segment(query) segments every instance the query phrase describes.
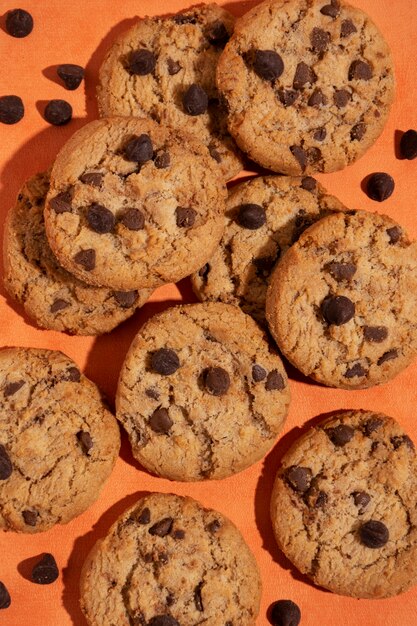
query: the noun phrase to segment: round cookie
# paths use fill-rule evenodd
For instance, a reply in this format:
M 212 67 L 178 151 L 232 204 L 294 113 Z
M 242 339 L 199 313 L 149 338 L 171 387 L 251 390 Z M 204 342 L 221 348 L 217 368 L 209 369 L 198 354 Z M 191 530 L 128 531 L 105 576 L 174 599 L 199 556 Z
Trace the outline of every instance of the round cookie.
M 250 314 L 260 323 L 265 323 L 265 300 L 269 278 L 275 264 L 286 251 L 298 238 L 305 228 L 332 211 L 347 210 L 337 198 L 328 194 L 324 188 L 311 177 L 296 177 L 266 176 L 253 178 L 246 182 L 236 185 L 230 190 L 226 206 L 225 230 L 219 246 L 207 264 L 192 276 L 192 285 L 197 296 L 203 301 L 209 300 L 220 301 L 240 306 L 244 312 Z
M 61 352 L 30 348 L 3 348 L 0 354 L 0 528 L 18 532 L 33 533 L 47 530 L 56 524 L 65 524 L 84 511 L 96 500 L 116 461 L 120 445 L 119 429 L 116 421 L 105 405 L 96 386 L 81 374 L 76 364 Z
M 43 215 L 45 199 L 49 189 L 49 172 L 33 176 L 25 183 L 18 196 L 16 204 L 8 213 L 4 231 L 4 285 L 9 294 L 24 306 L 26 312 L 40 327 L 83 335 L 95 335 L 108 332 L 133 314 L 138 307 L 142 306 L 151 294 L 151 290 L 119 292 L 92 286 L 80 281 L 67 271 L 60 267 L 50 248 L 46 235 Z
M 98 93 L 99 110 L 102 116 L 114 115 L 148 117 L 174 128 L 186 130 L 207 146 L 221 176 L 228 180 L 243 168 L 240 153 L 234 141 L 227 131 L 226 112 L 224 105 L 220 100 L 215 80 L 216 66 L 221 53 L 233 30 L 235 18 L 227 11 L 215 4 L 198 6 L 173 16 L 146 18 L 140 21 L 118 39 L 109 50 L 100 70 Z
M 404 230 L 389 217 L 363 211 L 350 211 L 329 215 L 308 228 L 277 265 L 272 274 L 267 294 L 266 317 L 271 332 L 282 352 L 302 373 L 326 385 L 349 389 L 359 389 L 382 383 L 394 377 L 410 363 L 417 351 L 417 244 L 409 240 Z
M 117 290 L 153 288 L 168 282 L 175 282 L 201 267 L 208 259 L 221 238 L 226 190 L 206 147 L 186 135 L 159 125 L 151 120 L 119 117 L 94 121 L 86 125 L 71 138 L 60 151 L 52 169 L 50 187 L 45 206 L 46 233 L 51 247 L 62 266 L 84 282 Z
M 290 397 L 287 377 L 280 358 L 269 345 L 265 335 L 253 320 L 236 307 L 220 303 L 203 303 L 170 308 L 147 322 L 133 341 L 121 370 L 116 398 L 116 415 L 128 432 L 135 458 L 150 471 L 167 478 L 183 481 L 218 479 L 237 473 L 262 458 L 272 446 L 282 426 L 287 413 Z
M 128 626 L 132 624 L 151 626 L 191 626 L 204 623 L 213 626 L 255 626 L 260 604 L 261 580 L 256 562 L 239 531 L 231 521 L 216 511 L 204 508 L 195 500 L 170 494 L 153 493 L 141 499 L 121 516 L 110 529 L 106 537 L 96 544 L 87 558 L 81 574 L 81 606 L 89 626 Z
M 417 461 L 412 441 L 392 418 L 368 411 L 357 410 L 342 412 L 312 428 L 302 435 L 285 455 L 275 481 L 271 502 L 271 515 L 275 537 L 281 549 L 300 571 L 310 577 L 315 583 L 336 593 L 361 598 L 383 598 L 401 593 L 417 582 L 417 511 L 416 500 L 417 478 Z
M 275 171 L 291 175 L 339 170 L 358 159 L 375 141 L 383 130 L 394 95 L 393 63 L 388 46 L 376 26 L 364 12 L 337 0 L 266 0 L 252 9 L 237 21 L 234 33 L 219 62 L 217 70 L 217 85 L 227 103 L 229 130 L 239 146 L 256 162 Z

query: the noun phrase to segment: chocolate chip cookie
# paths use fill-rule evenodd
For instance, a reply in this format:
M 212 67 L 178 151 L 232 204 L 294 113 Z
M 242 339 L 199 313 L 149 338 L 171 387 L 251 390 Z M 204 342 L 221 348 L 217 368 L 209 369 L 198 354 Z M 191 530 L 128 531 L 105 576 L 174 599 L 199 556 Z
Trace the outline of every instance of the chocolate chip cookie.
M 287 413 L 290 396 L 287 378 L 280 358 L 267 343 L 266 337 L 254 321 L 237 307 L 221 303 L 204 303 L 173 307 L 149 320 L 133 341 L 121 371 L 116 399 L 117 416 L 127 430 L 135 457 L 150 471 L 173 480 L 190 481 L 221 478 L 238 472 L 259 460 L 272 446 L 282 426 Z
M 403 592 L 417 582 L 417 509 L 416 505 L 417 465 L 413 443 L 393 418 L 367 411 L 344 411 L 324 421 L 300 437 L 283 459 L 275 481 L 271 503 L 271 514 L 275 537 L 281 549 L 299 570 L 311 578 L 315 583 L 336 593 L 361 598 L 383 598 Z
M 5 348 L 0 351 L 0 528 L 17 532 L 33 533 L 47 530 L 56 524 L 64 524 L 83 512 L 96 500 L 103 485 L 109 476 L 118 455 L 120 440 L 117 422 L 106 407 L 96 386 L 82 375 L 76 364 L 61 352 L 30 348 Z
M 126 116 L 150 117 L 158 122 L 189 132 L 208 147 L 212 159 L 219 170 L 218 174 L 228 180 L 242 169 L 240 153 L 227 130 L 225 106 L 221 101 L 215 83 L 215 75 L 218 59 L 233 30 L 234 16 L 216 4 L 198 6 L 173 16 L 146 18 L 140 21 L 118 39 L 110 49 L 100 70 L 98 100 L 101 116 L 119 115 Z
M 237 21 L 234 33 L 219 61 L 217 72 L 218 88 L 227 102 L 229 130 L 239 146 L 256 162 L 275 171 L 291 175 L 339 170 L 359 158 L 375 141 L 382 131 L 394 96 L 393 64 L 388 46 L 376 26 L 365 13 L 338 0 L 266 0 L 252 9 Z
M 124 320 L 131 316 L 138 307 L 142 306 L 151 294 L 151 290 L 131 291 L 111 291 L 107 289 L 91 286 L 79 280 L 61 267 L 50 249 L 46 235 L 43 215 L 45 199 L 49 189 L 49 172 L 34 176 L 27 181 L 19 193 L 16 204 L 8 213 L 4 231 L 4 284 L 7 291 L 14 299 L 23 304 L 25 311 L 40 327 L 83 335 L 96 335 L 110 331 Z
M 225 230 L 220 245 L 208 263 L 192 276 L 193 288 L 200 300 L 217 300 L 239 306 L 259 322 L 265 323 L 265 298 L 270 275 L 276 263 L 286 251 L 298 238 L 305 228 L 330 212 L 346 210 L 340 201 L 328 194 L 324 188 L 312 177 L 296 177 L 267 176 L 255 178 L 235 186 L 230 191 L 226 205 L 225 222 Z
M 79 279 L 97 286 L 105 286 L 118 291 L 154 288 L 165 283 L 177 281 L 204 265 L 221 238 L 226 190 L 207 148 L 187 135 L 161 126 L 151 120 L 119 117 L 94 121 L 86 125 L 67 142 L 58 155 L 51 172 L 51 184 L 45 207 L 45 227 L 50 246 L 61 264 Z
M 266 316 L 271 332 L 284 355 L 303 373 L 326 385 L 348 389 L 363 388 L 382 383 L 394 377 L 410 363 L 417 351 L 417 243 L 410 241 L 404 229 L 387 216 L 361 211 L 350 211 L 325 217 L 307 229 L 276 266 L 272 274 L 266 300 Z
M 141 499 L 121 516 L 110 529 L 106 537 L 96 544 L 85 562 L 81 577 L 81 606 L 89 626 L 134 625 L 143 626 L 192 626 L 198 624 L 255 626 L 260 604 L 261 582 L 257 564 L 239 531 L 231 521 L 216 511 L 204 508 L 193 499 L 169 494 L 153 493 Z

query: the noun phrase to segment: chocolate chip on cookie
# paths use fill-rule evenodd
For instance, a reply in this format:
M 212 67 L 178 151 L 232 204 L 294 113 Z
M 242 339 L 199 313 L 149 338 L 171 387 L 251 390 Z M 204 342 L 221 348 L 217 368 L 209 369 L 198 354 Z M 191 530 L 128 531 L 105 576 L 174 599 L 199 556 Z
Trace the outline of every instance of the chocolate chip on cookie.
M 377 520 L 369 520 L 362 525 L 359 530 L 360 542 L 367 547 L 374 549 L 382 548 L 389 540 L 389 531 L 385 524 Z
M 216 20 L 207 27 L 206 31 L 206 36 L 208 40 L 211 44 L 215 46 L 224 47 L 229 40 L 230 36 L 228 32 L 224 23 L 220 20 Z
M 354 33 L 358 31 L 355 25 L 351 19 L 346 19 L 342 21 L 340 34 L 341 38 L 345 38 Z
M 399 242 L 402 236 L 402 230 L 399 226 L 395 226 L 387 229 L 386 232 L 389 237 L 389 243 L 391 244 L 395 244 Z
M 174 522 L 174 519 L 171 517 L 167 517 L 160 520 L 153 525 L 149 530 L 149 534 L 157 536 L 161 538 L 167 536 L 170 532 Z
M 240 206 L 239 211 L 237 215 L 237 221 L 239 225 L 250 230 L 257 230 L 266 223 L 266 213 L 265 209 L 261 206 L 256 204 L 244 204 Z
M 329 4 L 325 5 L 320 9 L 320 13 L 321 13 L 326 16 L 328 16 L 334 19 L 335 18 L 339 15 L 340 11 L 340 2 L 337 0 L 331 0 Z
M 86 172 L 79 177 L 79 180 L 85 184 L 89 185 L 93 187 L 99 188 L 103 185 L 104 174 L 97 172 Z
M 352 279 L 356 272 L 357 268 L 356 264 L 349 262 L 342 262 L 332 261 L 325 266 L 325 268 L 337 282 L 348 281 Z
M 96 262 L 96 251 L 93 249 L 85 249 L 80 251 L 74 255 L 74 260 L 76 264 L 81 265 L 83 269 L 87 271 L 91 271 L 95 268 Z
M 27 509 L 22 511 L 22 515 L 24 522 L 27 526 L 35 527 L 37 524 L 39 515 L 37 511 L 29 510 Z
M 342 325 L 350 321 L 355 316 L 355 305 L 350 299 L 345 296 L 327 296 L 323 301 L 321 305 L 321 312 L 325 320 L 330 324 L 338 326 Z
M 120 222 L 129 230 L 133 231 L 137 231 L 143 229 L 145 225 L 145 216 L 143 212 L 139 209 L 132 207 L 124 210 L 123 214 L 120 218 Z
M 139 136 L 135 136 L 130 139 L 124 147 L 124 156 L 129 161 L 135 162 L 141 165 L 152 159 L 153 155 L 153 147 L 151 139 L 148 134 L 143 133 Z
M 292 488 L 299 493 L 303 493 L 307 492 L 310 487 L 311 482 L 312 478 L 312 472 L 310 468 L 298 466 L 291 466 L 286 470 L 285 475 L 287 481 Z
M 6 480 L 12 475 L 13 467 L 10 458 L 4 446 L 0 444 L 0 481 Z
M 293 81 L 293 85 L 294 89 L 299 90 L 303 89 L 306 84 L 312 84 L 317 81 L 317 76 L 313 69 L 304 62 L 300 62 L 297 66 Z
M 331 37 L 329 32 L 317 27 L 314 27 L 310 35 L 310 39 L 312 48 L 314 52 L 319 53 L 325 52 L 331 40 Z
M 265 369 L 261 366 L 257 364 L 256 364 L 252 366 L 252 377 L 254 381 L 255 382 L 259 382 L 265 379 L 267 375 L 267 373 Z
M 53 211 L 57 214 L 59 214 L 72 211 L 72 192 L 73 194 L 72 186 L 65 191 L 58 194 L 50 200 L 49 205 Z
M 109 233 L 114 230 L 115 222 L 115 218 L 112 212 L 108 209 L 102 205 L 94 203 L 87 209 L 86 217 L 89 225 L 91 229 L 97 233 L 102 234 Z
M 152 430 L 157 433 L 161 433 L 165 434 L 169 432 L 173 424 L 173 422 L 169 415 L 168 409 L 162 407 L 155 410 L 151 416 L 149 420 L 149 425 Z
M 195 116 L 201 115 L 207 111 L 209 101 L 207 94 L 204 90 L 200 85 L 194 83 L 187 89 L 183 95 L 183 104 L 184 110 L 188 115 Z
M 86 456 L 89 456 L 90 451 L 94 444 L 91 436 L 89 432 L 82 430 L 78 432 L 76 436 L 81 448 L 83 452 Z
M 372 78 L 373 74 L 372 68 L 370 64 L 364 61 L 360 60 L 356 60 L 351 63 L 349 68 L 348 75 L 349 80 L 361 80 L 368 81 Z
M 363 491 L 357 491 L 353 493 L 352 494 L 354 501 L 355 507 L 357 505 L 359 514 L 362 514 L 365 510 L 371 500 L 371 498 L 369 494 Z
M 383 353 L 383 355 L 378 359 L 377 364 L 379 366 L 388 361 L 398 358 L 399 354 L 397 349 L 392 349 Z
M 253 54 L 252 65 L 254 70 L 259 77 L 267 81 L 274 81 L 281 75 L 284 69 L 284 64 L 282 59 L 279 54 L 272 50 L 255 50 Z
M 25 383 L 24 379 L 16 382 L 9 383 L 5 386 L 4 390 L 4 394 L 5 398 L 12 396 L 20 389 L 22 388 Z
M 281 390 L 285 388 L 285 383 L 282 374 L 276 370 L 272 370 L 272 371 L 268 373 L 267 379 L 265 385 L 265 389 L 268 391 L 277 390 Z
M 194 225 L 197 214 L 195 210 L 189 207 L 177 207 L 175 212 L 176 218 L 176 223 L 179 228 L 189 228 Z
M 172 375 L 180 366 L 180 362 L 177 353 L 172 349 L 166 348 L 162 348 L 157 350 L 152 354 L 151 359 L 151 366 L 154 371 L 164 376 Z
M 380 343 L 384 341 L 388 336 L 388 328 L 385 326 L 364 326 L 363 329 L 364 339 L 369 342 L 374 343 Z
M 332 428 L 325 429 L 326 433 L 332 442 L 335 446 L 340 447 L 344 446 L 351 441 L 354 435 L 354 429 L 349 426 L 341 424 Z
M 204 386 L 207 392 L 214 396 L 221 396 L 227 393 L 230 386 L 230 377 L 227 371 L 220 367 L 209 367 L 204 370 L 203 375 L 203 380 Z
M 130 73 L 134 75 L 144 76 L 153 72 L 155 68 L 156 64 L 156 58 L 154 54 L 149 50 L 142 48 L 142 49 L 133 51 L 129 57 L 127 66 Z

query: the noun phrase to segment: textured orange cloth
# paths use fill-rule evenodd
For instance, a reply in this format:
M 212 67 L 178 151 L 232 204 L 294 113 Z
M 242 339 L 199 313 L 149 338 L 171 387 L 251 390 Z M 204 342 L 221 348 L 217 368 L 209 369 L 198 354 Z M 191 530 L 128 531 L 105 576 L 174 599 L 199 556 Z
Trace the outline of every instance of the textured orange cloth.
M 384 412 L 396 418 L 417 443 L 417 427 L 414 413 L 417 402 L 417 362 L 393 381 L 379 388 L 360 391 L 341 391 L 312 384 L 291 370 L 292 403 L 283 435 L 266 459 L 238 475 L 222 481 L 190 484 L 174 483 L 147 475 L 133 459 L 126 438 L 114 471 L 95 505 L 71 523 L 42 534 L 28 536 L 0 532 L 0 579 L 7 585 L 12 597 L 11 608 L 0 612 L 0 625 L 5 626 L 86 626 L 78 604 L 78 586 L 80 571 L 85 556 L 98 538 L 102 537 L 121 512 L 144 492 L 159 491 L 187 494 L 227 515 L 237 524 L 256 556 L 263 578 L 263 594 L 258 626 L 267 625 L 266 609 L 274 599 L 290 598 L 300 605 L 302 613 L 302 626 L 415 626 L 417 622 L 417 587 L 398 597 L 380 601 L 356 600 L 335 595 L 316 588 L 297 572 L 279 551 L 274 542 L 269 521 L 269 500 L 274 474 L 282 454 L 311 419 L 321 414 L 341 408 L 366 408 Z M 76 130 L 97 116 L 95 93 L 98 69 L 105 53 L 115 36 L 131 25 L 137 16 L 174 12 L 188 5 L 180 0 L 24 0 L 23 7 L 32 13 L 35 23 L 33 33 L 25 39 L 14 39 L 0 29 L 0 95 L 17 94 L 23 98 L 26 110 L 24 119 L 15 126 L 0 125 L 0 177 L 2 222 L 20 187 L 27 177 L 48 167 L 63 144 Z M 325 186 L 349 207 L 385 212 L 400 222 L 413 236 L 417 236 L 417 161 L 397 160 L 395 153 L 399 132 L 417 126 L 416 0 L 354 0 L 357 6 L 367 11 L 381 29 L 393 51 L 397 81 L 396 99 L 384 133 L 363 158 L 344 171 L 318 177 Z M 76 361 L 85 373 L 113 399 L 119 371 L 126 351 L 135 334 L 150 315 L 182 300 L 195 301 L 187 280 L 177 286 L 169 285 L 157 291 L 149 304 L 109 335 L 97 338 L 80 338 L 37 329 L 22 313 L 21 307 L 12 303 L 0 287 L 0 344 L 60 349 Z M 50 586 L 36 586 L 27 579 L 32 564 L 27 560 L 46 551 L 54 553 L 62 573 L 60 579 Z M 396 188 L 391 198 L 382 205 L 370 201 L 360 187 L 364 177 L 373 171 L 387 171 L 395 178 Z M 65 127 L 51 127 L 42 119 L 43 101 L 61 97 L 73 104 L 74 120 Z M 66 91 L 55 79 L 54 66 L 61 63 L 77 63 L 86 67 L 86 80 L 76 92 Z M 257 2 L 229 2 L 220 4 L 240 16 Z M 2 0 L 1 12 L 14 8 L 15 4 Z

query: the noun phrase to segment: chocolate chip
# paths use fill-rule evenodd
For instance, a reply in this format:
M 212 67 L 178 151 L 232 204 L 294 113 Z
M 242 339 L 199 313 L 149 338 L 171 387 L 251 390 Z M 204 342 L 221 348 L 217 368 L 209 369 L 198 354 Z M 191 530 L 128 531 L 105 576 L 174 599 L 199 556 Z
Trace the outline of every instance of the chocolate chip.
M 157 350 L 152 354 L 150 362 L 153 370 L 158 373 L 162 375 L 167 376 L 173 374 L 180 367 L 180 363 L 179 358 L 177 354 L 174 350 L 167 348 L 162 348 Z
M 173 423 L 166 408 L 160 407 L 154 411 L 149 420 L 149 425 L 152 430 L 157 433 L 166 434 L 168 433 L 173 424 Z
M 370 548 L 375 549 L 379 548 L 385 545 L 389 538 L 389 532 L 387 527 L 382 522 L 375 520 L 369 520 L 362 525 L 359 530 L 359 534 L 361 543 Z
M 359 141 L 362 139 L 366 132 L 367 128 L 365 124 L 366 123 L 360 122 L 352 127 L 350 134 L 351 141 L 355 140 Z
M 307 154 L 304 149 L 300 146 L 299 146 L 294 145 L 289 148 L 291 152 L 298 162 L 300 166 L 302 171 L 304 171 L 307 165 L 308 160 L 307 155 Z
M 156 58 L 154 54 L 150 51 L 144 48 L 132 52 L 129 56 L 128 65 L 127 69 L 131 74 L 136 75 L 143 76 L 151 73 L 154 71 L 156 64 Z
M 159 400 L 160 396 L 160 394 L 158 390 L 153 388 L 148 388 L 145 390 L 145 394 L 149 397 L 155 400 Z
M 6 398 L 13 395 L 23 386 L 25 382 L 24 380 L 20 380 L 15 382 L 9 383 L 5 386 L 4 391 L 4 395 Z
M 230 386 L 230 379 L 229 375 L 223 368 L 217 367 L 209 367 L 204 370 L 203 375 L 203 381 L 205 389 L 207 392 L 214 396 L 221 396 L 225 394 L 228 390 Z
M 201 582 L 195 587 L 194 592 L 194 602 L 196 610 L 202 612 L 204 611 L 201 594 L 201 589 L 205 583 Z
M 285 388 L 285 383 L 282 375 L 275 369 L 268 373 L 267 380 L 265 384 L 265 388 L 267 391 L 276 390 L 281 390 Z
M 256 74 L 261 78 L 267 81 L 273 81 L 281 75 L 284 69 L 284 65 L 282 59 L 279 54 L 272 50 L 254 50 L 253 57 L 252 66 Z
M 79 177 L 79 179 L 82 183 L 87 184 L 94 187 L 100 188 L 103 182 L 104 174 L 96 172 L 87 172 L 85 173 Z
M 51 584 L 57 579 L 59 575 L 59 571 L 55 560 L 52 554 L 46 553 L 38 563 L 33 567 L 31 577 L 32 581 L 38 584 Z
M 179 62 L 178 61 L 174 61 L 172 58 L 168 58 L 167 61 L 167 66 L 169 75 L 175 75 L 181 70 L 181 66 Z
M 207 526 L 207 528 L 209 532 L 214 534 L 215 533 L 220 529 L 222 524 L 221 523 L 218 519 L 214 519 L 214 520 L 210 522 Z
M 312 68 L 303 62 L 299 62 L 297 66 L 293 82 L 293 87 L 298 90 L 302 89 L 306 84 L 312 84 L 317 80 L 317 76 Z
M 348 19 L 346 19 L 342 21 L 340 34 L 341 38 L 344 38 L 358 31 L 352 20 Z
M 343 108 L 347 105 L 351 98 L 351 93 L 345 89 L 339 89 L 334 92 L 333 98 L 334 102 L 338 109 Z
M 285 475 L 287 481 L 292 488 L 296 491 L 300 493 L 304 493 L 308 491 L 312 478 L 312 473 L 310 469 L 305 467 L 296 466 L 292 466 L 286 470 Z
M 79 442 L 83 452 L 86 456 L 89 456 L 89 452 L 90 450 L 93 446 L 93 441 L 89 432 L 82 430 L 78 432 L 76 436 L 78 441 Z
M 136 301 L 139 293 L 135 290 L 133 291 L 114 291 L 113 296 L 119 305 L 124 308 L 129 308 L 134 305 Z
M 67 301 L 63 299 L 56 299 L 52 304 L 50 307 L 50 311 L 51 313 L 55 313 L 65 309 L 69 307 L 70 305 L 71 304 Z
M 208 40 L 211 44 L 220 47 L 224 47 L 229 40 L 230 36 L 223 22 L 218 20 L 208 26 L 205 33 Z
M 330 324 L 338 326 L 342 325 L 350 321 L 355 316 L 355 305 L 350 299 L 344 296 L 327 296 L 323 301 L 321 305 L 321 312 L 325 320 Z
M 153 155 L 153 147 L 149 134 L 140 134 L 142 135 L 132 137 L 127 143 L 124 148 L 124 156 L 129 161 L 135 162 L 139 164 L 143 164 L 152 159 Z
M 319 89 L 315 89 L 314 91 L 309 98 L 307 102 L 308 106 L 312 106 L 319 107 L 320 105 L 324 105 L 327 103 L 327 99 L 324 95 L 322 91 Z
M 202 87 L 196 84 L 192 84 L 187 90 L 184 94 L 182 99 L 185 112 L 192 116 L 196 116 L 202 114 L 206 112 L 208 107 L 208 98 L 207 94 Z
M 207 277 L 210 270 L 210 265 L 207 263 L 199 270 L 198 275 L 204 279 L 207 280 Z
M 356 363 L 351 367 L 347 369 L 344 375 L 347 378 L 360 377 L 365 376 L 368 372 L 360 363 Z
M 330 33 L 320 28 L 314 27 L 310 35 L 310 39 L 312 47 L 314 52 L 322 52 L 326 51 L 331 39 Z
M 176 225 L 180 228 L 189 228 L 194 225 L 197 213 L 194 209 L 185 207 L 177 207 L 175 212 L 176 218 Z
M 50 200 L 49 205 L 52 210 L 59 214 L 66 212 L 72 212 L 72 206 L 71 204 L 72 200 L 72 194 L 73 190 L 71 186 L 70 188 L 65 191 L 58 194 Z
M 114 230 L 115 222 L 115 216 L 110 210 L 103 206 L 94 202 L 90 207 L 88 207 L 86 215 L 87 221 L 91 229 L 97 233 L 102 234 L 109 233 Z
M 359 513 L 362 514 L 365 510 L 371 499 L 370 495 L 368 493 L 361 491 L 357 491 L 352 494 L 354 501 L 355 506 L 357 506 L 359 510 Z
M 354 429 L 346 425 L 341 424 L 335 427 L 323 429 L 325 432 L 335 446 L 340 447 L 344 446 L 351 441 L 354 435 Z
M 401 154 L 405 159 L 410 160 L 417 158 L 417 130 L 410 129 L 405 132 L 401 137 L 400 142 L 400 150 Z
M 381 202 L 385 200 L 391 196 L 394 190 L 395 184 L 393 178 L 389 174 L 382 172 L 377 172 L 372 175 L 368 180 L 367 185 L 367 195 L 373 200 Z
M 33 19 L 30 13 L 22 9 L 15 9 L 7 12 L 5 25 L 7 33 L 12 36 L 18 38 L 22 38 L 28 36 L 32 32 L 33 26 Z
M 389 242 L 390 244 L 394 244 L 398 242 L 401 239 L 402 233 L 401 227 L 395 226 L 385 230 L 388 235 L 390 240 Z
M 314 132 L 313 137 L 316 141 L 324 141 L 325 137 L 326 139 L 327 132 L 325 128 L 319 128 Z
M 396 436 L 391 438 L 391 443 L 392 443 L 395 450 L 397 450 L 401 445 L 406 444 L 409 449 L 414 451 L 414 444 L 410 438 L 406 435 L 402 436 Z
M 328 501 L 328 496 L 323 490 L 319 490 L 315 487 L 311 487 L 308 491 L 305 496 L 305 500 L 307 504 L 310 508 L 324 508 L 324 507 Z
M 178 540 L 182 540 L 185 536 L 185 531 L 181 529 L 176 529 L 175 531 L 171 532 L 171 536 L 175 539 Z
M 38 513 L 35 511 L 25 510 L 22 512 L 22 516 L 26 525 L 33 527 L 35 527 L 37 523 L 37 521 Z
M 86 250 L 81 250 L 74 256 L 74 260 L 77 264 L 82 266 L 86 271 L 91 271 L 95 268 L 96 254 L 95 249 L 84 249 Z
M 302 177 L 301 186 L 302 188 L 308 191 L 312 191 L 316 190 L 317 182 L 313 177 L 308 176 L 303 178 Z
M 145 223 L 145 217 L 142 211 L 139 209 L 131 207 L 125 210 L 120 218 L 120 222 L 129 230 L 134 231 L 143 230 Z
M 367 420 L 363 427 L 364 433 L 368 437 L 382 426 L 383 422 L 381 419 L 375 418 L 369 418 L 371 419 Z
M 299 96 L 299 92 L 295 90 L 291 90 L 279 89 L 277 93 L 279 99 L 282 104 L 286 107 L 293 105 Z
M 373 73 L 371 65 L 361 60 L 356 60 L 351 63 L 349 68 L 348 75 L 349 80 L 363 80 L 367 81 L 371 79 L 373 75 Z
M 6 124 L 11 125 L 16 123 L 20 121 L 24 116 L 24 105 L 22 100 L 19 96 L 13 95 L 8 95 L 0 97 L 0 122 Z
M 64 83 L 66 88 L 69 90 L 74 90 L 78 88 L 82 81 L 84 77 L 84 70 L 81 66 L 74 64 L 60 64 L 57 69 L 57 73 Z
M 177 24 L 179 25 L 190 24 L 195 24 L 197 23 L 197 19 L 195 15 L 193 14 L 178 14 L 174 16 L 173 16 L 172 20 Z
M 316 147 L 312 147 L 308 149 L 307 154 L 307 159 L 309 163 L 315 163 L 321 159 L 322 155 L 321 150 Z
M 327 264 L 324 269 L 328 271 L 334 279 L 338 282 L 345 280 L 350 281 L 356 272 L 357 268 L 355 264 L 347 262 L 346 263 L 338 262 L 334 261 Z
M 11 461 L 9 456 L 4 446 L 0 444 L 0 480 L 7 480 L 11 476 L 13 469 Z
M 169 615 L 158 615 L 153 617 L 152 617 L 147 626 L 181 626 L 179 622 L 176 619 Z
M 9 593 L 6 587 L 3 582 L 0 581 L 0 609 L 5 609 L 9 607 L 11 603 L 11 598 Z
M 81 376 L 80 370 L 76 367 L 71 367 L 66 370 L 66 380 L 70 381 L 71 382 L 80 382 Z
M 221 163 L 222 159 L 220 153 L 214 144 L 210 144 L 208 147 L 210 155 L 217 163 Z
M 320 11 L 322 14 L 330 17 L 335 18 L 339 15 L 340 11 L 340 3 L 336 0 L 331 0 L 330 4 L 323 6 L 321 10 Z
M 253 259 L 252 262 L 255 266 L 257 268 L 256 271 L 257 276 L 265 277 L 265 278 L 269 277 L 272 269 L 277 261 L 280 254 L 280 250 L 279 245 L 275 256 L 268 256 L 256 258 Z
M 363 329 L 364 339 L 371 343 L 380 343 L 384 341 L 388 336 L 388 328 L 384 326 L 364 326 Z
M 49 101 L 45 108 L 44 113 L 44 119 L 49 123 L 56 126 L 66 125 L 72 118 L 72 108 L 70 104 L 66 101 L 61 99 L 54 99 Z
M 160 151 L 155 155 L 154 160 L 154 164 L 156 168 L 161 169 L 165 169 L 169 167 L 170 165 L 170 155 L 168 151 Z
M 266 214 L 265 210 L 262 206 L 255 204 L 242 204 L 239 208 L 236 220 L 239 225 L 250 230 L 254 230 L 258 229 L 266 223 Z
M 387 351 L 378 359 L 377 364 L 379 366 L 386 362 L 390 360 L 396 359 L 398 356 L 398 350 L 394 349 L 390 349 L 392 350 Z
M 161 537 L 164 537 L 170 533 L 172 526 L 174 521 L 172 517 L 166 517 L 159 521 L 154 524 L 149 530 L 149 534 L 154 535 Z
M 138 523 L 142 525 L 146 525 L 150 523 L 151 519 L 151 515 L 149 507 L 145 507 L 136 518 L 137 523 Z
M 298 606 L 290 600 L 280 600 L 272 603 L 270 610 L 270 618 L 273 626 L 298 626 L 301 619 L 301 612 Z

